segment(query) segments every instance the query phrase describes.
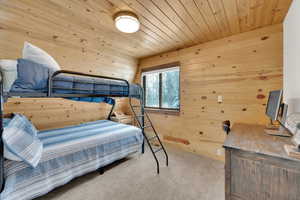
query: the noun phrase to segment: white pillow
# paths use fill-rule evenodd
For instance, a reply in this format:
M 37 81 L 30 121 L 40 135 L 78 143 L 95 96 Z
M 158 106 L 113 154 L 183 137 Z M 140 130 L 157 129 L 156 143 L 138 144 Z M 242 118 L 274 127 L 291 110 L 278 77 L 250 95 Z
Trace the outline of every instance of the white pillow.
M 13 84 L 17 78 L 17 60 L 13 60 L 4 59 L 0 60 L 0 70 L 2 73 L 4 77 L 3 78 L 3 88 L 4 92 L 9 92 L 10 89 Z
M 60 67 L 53 57 L 51 56 L 46 52 L 38 47 L 37 47 L 33 45 L 28 42 L 25 42 L 22 54 L 23 54 L 23 58 L 43 65 L 46 66 L 54 71 L 60 70 Z

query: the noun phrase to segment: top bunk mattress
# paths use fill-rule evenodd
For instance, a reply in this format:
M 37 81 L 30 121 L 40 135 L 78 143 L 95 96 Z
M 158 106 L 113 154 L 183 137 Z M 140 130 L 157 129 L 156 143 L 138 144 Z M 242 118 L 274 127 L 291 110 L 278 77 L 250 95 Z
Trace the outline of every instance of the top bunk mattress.
M 132 96 L 130 97 L 135 97 L 139 96 L 139 86 L 135 84 L 129 84 L 129 86 L 123 81 L 107 79 L 91 78 L 75 76 L 67 75 L 62 75 L 62 74 L 53 78 L 52 87 L 52 94 L 59 96 L 59 94 L 78 94 L 100 96 L 108 96 L 127 97 Z M 28 85 L 29 84 L 21 84 L 23 83 L 14 84 L 9 93 L 41 93 L 48 94 L 48 84 L 43 87 L 32 87 L 33 85 L 37 85 L 41 84 L 33 81 L 32 80 L 32 84 Z M 48 78 L 44 80 L 48 83 Z
M 23 96 L 22 93 L 35 93 L 37 94 L 32 96 L 47 96 L 49 85 L 49 78 L 51 85 L 51 96 L 64 97 L 77 97 L 71 94 L 76 94 L 79 96 L 88 96 L 125 97 L 132 97 L 139 98 L 141 91 L 139 86 L 135 84 L 129 84 L 126 80 L 114 78 L 106 77 L 63 70 L 55 72 L 48 68 L 36 63 L 23 59 L 18 59 L 17 67 L 15 72 L 5 73 L 5 71 L 1 71 L 3 76 L 4 91 L 7 96 Z M 13 84 L 5 84 L 10 81 Z

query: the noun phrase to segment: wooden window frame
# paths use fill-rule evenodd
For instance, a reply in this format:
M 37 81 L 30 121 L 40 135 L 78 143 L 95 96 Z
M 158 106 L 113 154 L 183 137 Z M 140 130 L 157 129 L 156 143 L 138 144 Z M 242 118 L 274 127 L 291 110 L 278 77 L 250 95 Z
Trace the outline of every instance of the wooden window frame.
M 151 67 L 144 69 L 142 69 L 141 74 L 142 85 L 143 85 L 145 97 L 145 109 L 150 112 L 160 112 L 166 114 L 172 114 L 176 115 L 180 113 L 181 101 L 181 97 L 180 99 L 181 94 L 180 89 L 181 86 L 180 81 L 180 62 L 172 62 L 174 63 L 170 63 L 162 65 Z M 159 107 L 152 107 L 146 106 L 146 76 L 143 76 L 144 71 L 145 72 L 149 72 L 163 69 L 172 68 L 174 67 L 178 67 L 179 69 L 179 86 L 178 91 L 179 89 L 179 108 L 163 108 L 162 105 L 162 72 L 159 73 Z

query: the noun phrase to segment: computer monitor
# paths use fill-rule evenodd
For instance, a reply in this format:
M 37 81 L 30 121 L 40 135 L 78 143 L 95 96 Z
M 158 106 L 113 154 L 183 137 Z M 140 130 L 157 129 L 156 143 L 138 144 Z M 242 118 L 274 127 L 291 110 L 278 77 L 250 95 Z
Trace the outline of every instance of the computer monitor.
M 283 91 L 281 90 L 277 90 L 275 91 L 271 91 L 269 94 L 269 96 L 266 111 L 266 115 L 270 118 L 271 122 L 272 125 L 274 120 L 275 121 L 279 122 L 280 127 L 276 130 L 275 130 L 272 128 L 266 128 L 265 131 L 266 132 L 271 135 L 287 137 L 289 137 L 291 136 L 288 130 L 286 129 L 285 124 L 287 111 L 288 107 L 287 104 L 282 103 L 282 99 Z
M 281 90 L 270 91 L 269 96 L 266 110 L 266 114 L 271 120 L 272 121 L 276 121 L 278 118 L 278 116 L 282 102 L 282 90 Z

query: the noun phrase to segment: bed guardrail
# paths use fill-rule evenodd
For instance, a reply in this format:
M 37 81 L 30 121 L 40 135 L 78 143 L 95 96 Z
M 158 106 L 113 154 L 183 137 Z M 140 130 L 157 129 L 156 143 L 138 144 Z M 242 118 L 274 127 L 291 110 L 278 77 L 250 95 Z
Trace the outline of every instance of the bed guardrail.
M 4 172 L 4 145 L 2 140 L 3 126 L 3 106 L 4 102 L 3 95 L 3 74 L 0 70 L 1 79 L 0 84 L 0 194 L 3 190 L 5 185 Z
M 60 70 L 53 73 L 53 74 L 49 76 L 48 83 L 48 97 L 54 97 L 53 92 L 53 82 L 54 78 L 60 74 L 76 75 L 86 77 L 91 77 L 95 78 L 111 80 L 115 80 L 125 82 L 126 86 L 127 84 L 128 92 L 128 98 L 130 95 L 130 86 L 129 82 L 125 79 L 110 77 L 98 75 L 89 74 L 78 72 L 67 70 Z M 107 118 L 109 121 L 111 118 L 111 116 L 115 107 L 115 103 L 114 103 L 111 108 L 111 109 Z M 90 97 L 97 96 L 101 96 L 99 95 L 83 95 L 85 94 L 81 95 L 84 97 L 86 96 Z
M 53 74 L 49 76 L 48 83 L 48 97 L 53 97 L 53 81 L 56 76 L 60 74 L 77 75 L 79 76 L 90 77 L 102 79 L 115 80 L 125 82 L 127 86 L 128 90 L 128 97 L 130 94 L 130 86 L 129 82 L 125 79 L 111 77 L 98 75 L 89 74 L 78 72 L 67 70 L 60 70 L 53 73 Z M 100 96 L 102 95 L 98 95 L 96 96 Z M 87 94 L 86 96 L 88 96 Z

